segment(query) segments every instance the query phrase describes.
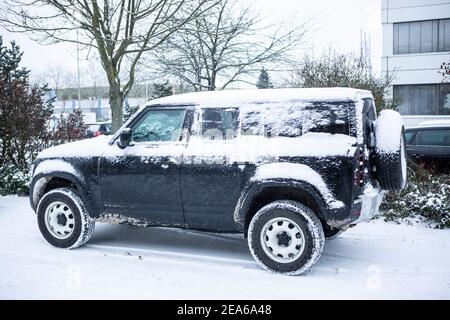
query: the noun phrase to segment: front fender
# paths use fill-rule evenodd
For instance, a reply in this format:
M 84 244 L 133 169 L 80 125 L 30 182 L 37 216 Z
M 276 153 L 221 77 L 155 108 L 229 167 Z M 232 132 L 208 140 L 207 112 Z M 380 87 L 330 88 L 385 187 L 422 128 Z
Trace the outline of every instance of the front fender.
M 29 190 L 30 202 L 31 207 L 35 210 L 40 199 L 43 195 L 48 182 L 53 178 L 61 178 L 70 181 L 79 191 L 80 196 L 83 198 L 87 195 L 86 190 L 86 182 L 84 178 L 75 167 L 68 162 L 63 160 L 52 159 L 50 160 L 43 160 L 37 163 L 34 169 L 32 181 L 31 181 Z

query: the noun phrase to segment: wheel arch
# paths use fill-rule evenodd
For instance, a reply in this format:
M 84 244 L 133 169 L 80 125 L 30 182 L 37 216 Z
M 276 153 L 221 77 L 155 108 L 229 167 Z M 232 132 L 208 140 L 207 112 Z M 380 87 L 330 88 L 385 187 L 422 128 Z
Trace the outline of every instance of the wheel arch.
M 299 180 L 294 180 L 274 179 L 269 181 L 259 182 L 255 182 L 245 188 L 236 206 L 234 216 L 235 221 L 243 231 L 245 236 L 247 236 L 248 227 L 251 220 L 258 210 L 270 203 L 279 200 L 290 200 L 299 202 L 311 208 L 317 215 L 320 220 L 324 221 L 329 210 L 320 192 L 311 184 L 305 181 Z
M 31 207 L 35 210 L 39 202 L 43 195 L 52 190 L 65 187 L 71 188 L 76 190 L 81 198 L 87 203 L 88 194 L 83 181 L 78 177 L 71 173 L 60 171 L 55 171 L 53 172 L 41 173 L 34 176 L 30 185 L 30 201 Z

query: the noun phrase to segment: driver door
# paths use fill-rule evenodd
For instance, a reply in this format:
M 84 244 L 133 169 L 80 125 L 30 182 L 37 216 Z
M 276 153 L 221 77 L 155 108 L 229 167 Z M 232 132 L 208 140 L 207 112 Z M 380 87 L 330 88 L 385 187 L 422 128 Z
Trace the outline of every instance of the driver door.
M 130 124 L 132 132 L 132 144 L 122 150 L 116 141 L 102 159 L 100 164 L 102 200 L 105 212 L 129 218 L 135 218 L 153 225 L 181 226 L 185 224 L 181 199 L 180 180 L 180 164 L 186 145 L 186 137 L 183 133 L 187 125 L 189 112 L 186 108 L 150 108 L 145 111 Z

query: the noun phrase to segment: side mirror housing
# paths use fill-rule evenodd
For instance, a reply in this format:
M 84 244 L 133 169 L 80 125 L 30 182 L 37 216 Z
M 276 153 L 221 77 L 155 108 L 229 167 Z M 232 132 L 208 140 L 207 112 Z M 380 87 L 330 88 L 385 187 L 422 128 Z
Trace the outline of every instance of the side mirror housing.
M 123 129 L 119 136 L 119 141 L 118 146 L 122 149 L 123 149 L 131 145 L 132 135 L 132 131 L 130 128 L 126 128 L 124 129 Z

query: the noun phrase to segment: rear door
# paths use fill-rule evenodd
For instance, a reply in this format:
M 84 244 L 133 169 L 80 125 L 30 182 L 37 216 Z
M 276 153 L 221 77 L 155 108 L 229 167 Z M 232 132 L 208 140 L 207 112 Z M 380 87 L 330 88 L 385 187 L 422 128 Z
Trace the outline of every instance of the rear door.
M 228 231 L 234 231 L 236 227 L 233 218 L 234 209 L 242 190 L 246 164 L 233 161 L 233 152 L 236 152 L 237 142 L 239 110 L 234 108 L 208 108 L 196 111 L 194 125 L 197 129 L 189 142 L 185 158 L 181 166 L 181 191 L 186 222 L 189 227 L 195 228 Z

